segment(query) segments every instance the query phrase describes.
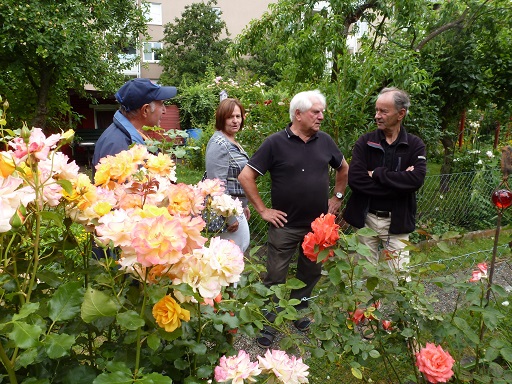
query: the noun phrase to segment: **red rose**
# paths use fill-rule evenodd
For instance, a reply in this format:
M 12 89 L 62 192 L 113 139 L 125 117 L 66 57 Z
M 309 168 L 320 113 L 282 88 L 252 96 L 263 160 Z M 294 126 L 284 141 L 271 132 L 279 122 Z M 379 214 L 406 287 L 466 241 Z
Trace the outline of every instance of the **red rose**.
M 351 316 L 350 319 L 353 323 L 357 325 L 358 324 L 365 319 L 365 310 L 363 309 L 358 308 L 354 311 L 356 312 L 349 312 L 350 316 Z
M 388 320 L 382 320 L 382 325 L 383 329 L 387 331 L 391 331 L 393 327 L 392 326 L 392 322 Z

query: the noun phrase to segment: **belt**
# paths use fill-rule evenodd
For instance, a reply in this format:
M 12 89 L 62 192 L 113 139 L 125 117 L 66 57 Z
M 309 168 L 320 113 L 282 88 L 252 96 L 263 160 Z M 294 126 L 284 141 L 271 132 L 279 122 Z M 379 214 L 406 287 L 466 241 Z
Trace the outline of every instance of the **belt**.
M 387 211 L 383 211 L 377 210 L 369 209 L 369 213 L 370 213 L 378 217 L 383 218 L 388 218 L 391 216 L 391 212 Z

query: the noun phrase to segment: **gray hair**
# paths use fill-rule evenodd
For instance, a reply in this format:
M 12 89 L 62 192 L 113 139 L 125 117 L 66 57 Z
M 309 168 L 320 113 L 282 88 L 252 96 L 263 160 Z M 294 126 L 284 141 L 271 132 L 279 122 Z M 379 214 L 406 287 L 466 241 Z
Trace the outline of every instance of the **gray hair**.
M 119 108 L 120 111 L 126 118 L 131 119 L 135 117 L 138 113 L 142 106 L 134 110 L 127 111 L 126 109 L 127 108 L 122 105 L 120 105 Z M 150 106 L 150 111 L 153 112 L 154 112 L 157 107 L 157 105 L 156 105 L 154 100 L 147 104 Z
M 313 105 L 315 101 L 319 101 L 325 110 L 326 104 L 326 99 L 324 95 L 318 90 L 313 90 L 309 91 L 304 91 L 297 94 L 293 97 L 290 103 L 289 113 L 290 115 L 290 121 L 293 122 L 294 120 L 295 111 L 298 110 L 302 112 L 308 111 Z
M 406 109 L 406 115 L 408 114 L 411 103 L 410 104 L 410 99 L 408 93 L 398 88 L 394 87 L 386 87 L 388 88 L 384 88 L 380 91 L 379 96 L 384 94 L 386 93 L 393 92 L 393 99 L 396 110 L 399 111 L 402 109 Z

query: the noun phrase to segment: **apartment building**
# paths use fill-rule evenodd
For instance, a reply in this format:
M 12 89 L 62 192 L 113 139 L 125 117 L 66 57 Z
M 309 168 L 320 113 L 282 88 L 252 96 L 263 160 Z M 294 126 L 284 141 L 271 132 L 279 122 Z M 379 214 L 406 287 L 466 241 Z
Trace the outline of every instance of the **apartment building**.
M 142 59 L 140 64 L 131 69 L 127 74 L 137 77 L 144 77 L 156 80 L 160 77 L 162 70 L 158 63 L 158 49 L 163 47 L 161 41 L 164 36 L 164 26 L 169 23 L 174 23 L 175 18 L 180 18 L 186 6 L 201 0 L 162 0 L 148 1 L 144 0 L 149 6 L 148 21 L 148 31 L 152 40 L 143 42 L 143 46 L 140 52 L 132 52 L 132 54 L 139 55 Z M 213 7 L 219 12 L 221 18 L 225 21 L 231 39 L 236 37 L 252 19 L 257 19 L 267 10 L 269 4 L 277 2 L 277 0 L 217 0 L 217 4 Z M 138 0 L 140 5 L 142 0 Z

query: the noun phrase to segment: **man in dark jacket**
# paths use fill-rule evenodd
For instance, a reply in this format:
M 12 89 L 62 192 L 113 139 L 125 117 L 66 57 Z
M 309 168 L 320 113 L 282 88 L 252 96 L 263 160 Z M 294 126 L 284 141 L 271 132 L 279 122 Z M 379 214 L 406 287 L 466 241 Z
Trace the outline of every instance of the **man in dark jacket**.
M 352 191 L 343 217 L 348 223 L 357 228 L 368 227 L 376 231 L 378 235 L 373 237 L 360 237 L 360 241 L 368 246 L 371 252 L 371 262 L 376 263 L 382 255 L 379 251 L 379 245 L 383 247 L 392 269 L 399 270 L 409 262 L 409 254 L 404 249 L 410 233 L 415 229 L 416 201 L 416 192 L 423 184 L 426 173 L 426 152 L 425 145 L 421 139 L 407 132 L 402 124 L 410 106 L 410 100 L 406 92 L 396 88 L 384 88 L 377 97 L 375 118 L 377 125 L 377 129 L 360 137 L 355 144 L 349 169 L 348 182 Z
M 96 143 L 93 158 L 93 165 L 94 167 L 99 163 L 100 159 L 108 155 L 115 155 L 124 150 L 126 150 L 134 143 L 144 144 L 145 135 L 142 130 L 143 125 L 151 127 L 160 125 L 160 118 L 165 112 L 165 108 L 164 101 L 177 95 L 177 89 L 171 86 L 163 87 L 153 83 L 149 79 L 143 78 L 136 78 L 130 80 L 123 85 L 115 95 L 116 99 L 120 104 L 120 109 L 114 114 L 113 122 L 100 137 Z

